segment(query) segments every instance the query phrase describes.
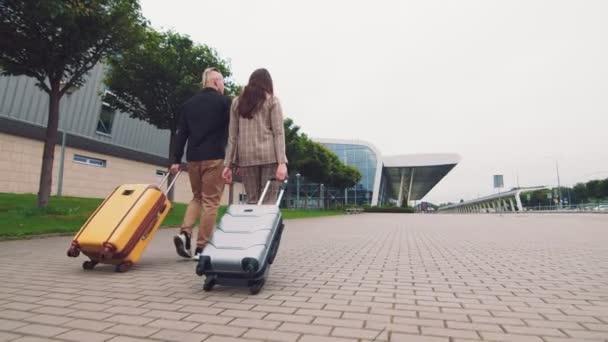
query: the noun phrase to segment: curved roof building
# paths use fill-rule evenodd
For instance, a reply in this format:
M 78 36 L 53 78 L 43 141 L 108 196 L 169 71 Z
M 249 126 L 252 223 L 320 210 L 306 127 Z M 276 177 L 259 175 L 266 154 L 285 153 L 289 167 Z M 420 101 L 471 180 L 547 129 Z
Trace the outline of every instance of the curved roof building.
M 337 155 L 343 163 L 354 166 L 361 171 L 363 177 L 359 183 L 352 189 L 345 191 L 344 198 L 345 203 L 360 205 L 366 204 L 373 205 L 400 205 L 405 201 L 421 200 L 427 194 L 460 162 L 460 156 L 456 154 L 410 154 L 387 156 L 383 156 L 378 149 L 371 143 L 359 140 L 312 139 L 322 144 Z

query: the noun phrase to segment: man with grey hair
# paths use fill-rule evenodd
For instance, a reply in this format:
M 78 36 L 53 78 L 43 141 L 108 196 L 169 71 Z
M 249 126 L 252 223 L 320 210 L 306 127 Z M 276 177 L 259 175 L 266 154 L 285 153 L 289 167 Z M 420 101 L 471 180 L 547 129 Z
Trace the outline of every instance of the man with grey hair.
M 218 68 L 211 67 L 205 69 L 202 74 L 202 78 L 201 85 L 204 87 L 207 82 L 210 73 L 219 71 L 216 69 Z
M 171 155 L 172 164 L 170 168 L 171 174 L 179 171 L 186 141 L 188 145 L 186 156 L 188 173 L 193 194 L 193 198 L 187 208 L 179 234 L 174 237 L 174 242 L 178 256 L 197 259 L 213 233 L 217 214 L 224 188 L 224 181 L 221 176 L 227 140 L 231 99 L 224 95 L 224 81 L 223 76 L 217 68 L 206 68 L 202 75 L 202 83 L 203 89 L 183 104 L 180 110 L 180 114 L 175 145 Z M 191 239 L 193 227 L 200 217 L 200 221 L 194 257 L 191 254 Z

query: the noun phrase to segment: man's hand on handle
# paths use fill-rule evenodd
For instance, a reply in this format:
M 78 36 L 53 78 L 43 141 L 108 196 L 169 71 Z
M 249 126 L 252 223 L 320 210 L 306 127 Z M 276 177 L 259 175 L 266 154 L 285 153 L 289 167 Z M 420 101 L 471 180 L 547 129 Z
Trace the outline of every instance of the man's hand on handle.
M 222 177 L 227 184 L 231 184 L 232 182 L 233 175 L 232 174 L 232 169 L 229 167 L 225 167 L 222 173 Z
M 179 172 L 180 170 L 180 166 L 182 165 L 178 164 L 172 164 L 169 169 L 169 171 L 171 174 L 175 174 Z

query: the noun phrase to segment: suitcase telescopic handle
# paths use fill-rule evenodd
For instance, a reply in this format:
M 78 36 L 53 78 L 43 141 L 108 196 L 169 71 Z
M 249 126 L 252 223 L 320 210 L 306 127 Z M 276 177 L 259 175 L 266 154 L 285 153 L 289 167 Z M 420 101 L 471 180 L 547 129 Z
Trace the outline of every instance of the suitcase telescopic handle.
M 182 170 L 179 170 L 175 175 L 175 176 L 172 181 L 168 186 L 164 193 L 166 196 L 172 187 L 173 187 L 177 180 L 179 176 L 182 172 Z M 163 185 L 167 180 L 169 178 L 170 172 L 167 172 L 161 181 L 158 185 L 159 189 L 162 188 Z
M 262 194 L 257 204 L 261 206 L 270 186 L 271 182 L 275 181 L 279 181 L 277 178 L 270 178 L 266 183 Z M 287 178 L 283 181 L 280 182 L 282 182 L 277 200 L 275 204 L 277 207 L 280 203 L 284 194 L 287 182 Z

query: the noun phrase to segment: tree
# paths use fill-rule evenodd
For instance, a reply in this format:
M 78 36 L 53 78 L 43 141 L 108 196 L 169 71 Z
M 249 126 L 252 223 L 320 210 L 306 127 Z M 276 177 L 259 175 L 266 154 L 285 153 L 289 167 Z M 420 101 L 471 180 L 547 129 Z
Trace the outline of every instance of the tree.
M 125 50 L 119 55 L 114 56 L 109 61 L 110 68 L 105 81 L 110 91 L 106 96 L 106 101 L 113 108 L 121 112 L 128 113 L 131 117 L 145 121 L 161 129 L 166 129 L 170 131 L 169 156 L 175 145 L 177 128 L 179 117 L 179 109 L 183 103 L 198 92 L 202 88 L 200 83 L 202 71 L 209 66 L 217 67 L 225 77 L 229 77 L 231 73 L 227 63 L 219 57 L 216 51 L 205 45 L 194 43 L 189 37 L 172 32 L 158 32 L 149 28 L 145 33 L 143 43 Z M 226 89 L 229 93 L 238 91 L 239 87 L 228 81 Z
M 600 180 L 599 191 L 599 198 L 608 198 L 608 178 L 605 179 L 601 181 Z
M 597 199 L 602 197 L 601 194 L 601 187 L 600 189 L 601 181 L 599 180 L 591 180 L 586 183 L 586 186 L 588 193 L 589 198 L 593 198 Z
M 292 170 L 300 170 L 300 163 L 303 158 L 304 148 L 304 143 L 302 137 L 301 139 L 300 127 L 294 124 L 293 120 L 287 117 L 284 121 L 284 129 L 286 148 L 286 152 L 287 158 L 289 162 L 289 168 Z
M 308 178 L 312 181 L 318 183 L 326 183 L 331 186 L 332 176 L 341 164 L 338 158 L 321 144 L 311 141 L 307 137 L 303 137 L 304 157 L 298 161 L 300 173 Z
M 359 170 L 353 166 L 348 165 L 348 166 L 342 164 L 338 169 L 333 175 L 333 179 L 332 179 L 329 184 L 339 189 L 343 189 L 350 188 L 354 186 L 361 180 L 362 176 Z
M 549 194 L 553 194 L 553 189 L 549 190 L 545 189 L 541 190 L 537 190 L 532 192 L 531 195 L 531 202 L 530 204 L 534 206 L 545 206 L 550 205 L 552 204 L 549 198 L 548 197 Z
M 573 188 L 574 197 L 578 203 L 585 202 L 586 202 L 589 196 L 589 194 L 586 186 L 585 183 L 577 183 Z
M 0 4 L 0 66 L 3 75 L 19 76 L 24 75 L 36 79 L 38 87 L 49 95 L 48 120 L 44 145 L 38 197 L 38 207 L 47 207 L 52 185 L 52 171 L 59 119 L 60 100 L 68 90 L 84 85 L 87 74 L 100 60 L 136 43 L 142 28 L 145 24 L 137 0 L 48 0 L 42 1 L 20 0 L 2 0 Z

